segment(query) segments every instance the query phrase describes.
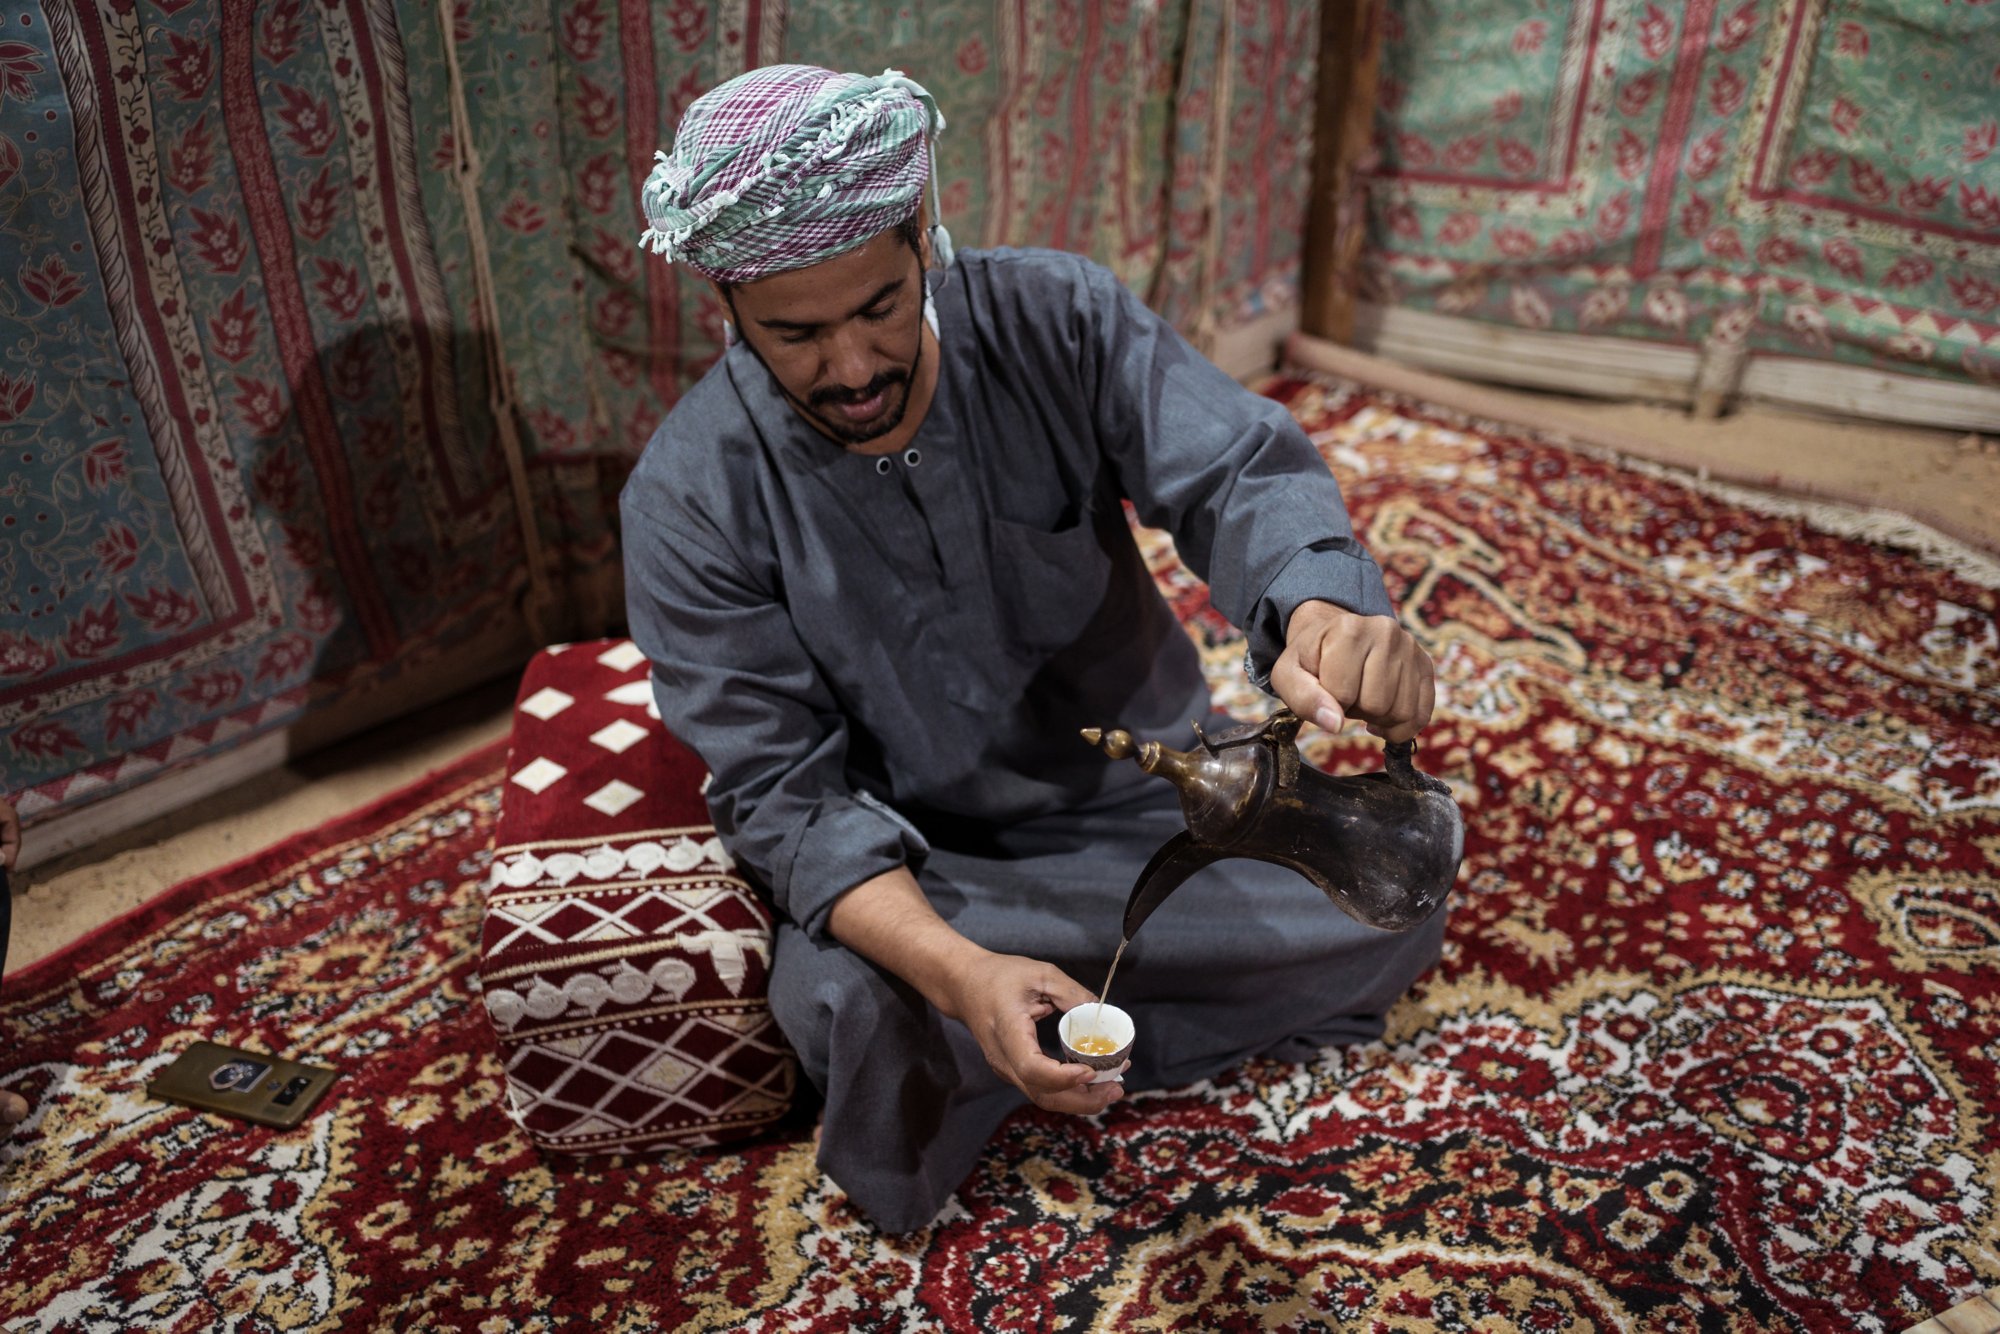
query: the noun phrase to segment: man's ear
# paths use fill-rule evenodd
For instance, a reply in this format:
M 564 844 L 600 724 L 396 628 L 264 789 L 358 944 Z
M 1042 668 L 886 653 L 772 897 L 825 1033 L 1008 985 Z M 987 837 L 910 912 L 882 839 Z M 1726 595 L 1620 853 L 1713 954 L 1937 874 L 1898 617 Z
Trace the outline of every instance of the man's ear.
M 725 349 L 743 337 L 736 315 L 730 292 L 720 284 L 708 279 L 707 284 L 724 314 L 724 339 Z

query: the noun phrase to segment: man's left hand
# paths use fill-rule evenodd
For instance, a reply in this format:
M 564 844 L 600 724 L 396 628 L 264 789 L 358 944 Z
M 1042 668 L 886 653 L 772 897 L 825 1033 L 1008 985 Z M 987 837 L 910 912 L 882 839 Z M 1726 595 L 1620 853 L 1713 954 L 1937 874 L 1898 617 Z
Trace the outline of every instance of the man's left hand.
M 1325 601 L 1302 602 L 1289 619 L 1286 644 L 1271 673 L 1271 687 L 1294 713 L 1330 732 L 1339 730 L 1350 717 L 1363 721 L 1371 732 L 1392 742 L 1414 738 L 1430 719 L 1435 699 L 1434 669 L 1429 656 L 1392 616 L 1363 616 Z

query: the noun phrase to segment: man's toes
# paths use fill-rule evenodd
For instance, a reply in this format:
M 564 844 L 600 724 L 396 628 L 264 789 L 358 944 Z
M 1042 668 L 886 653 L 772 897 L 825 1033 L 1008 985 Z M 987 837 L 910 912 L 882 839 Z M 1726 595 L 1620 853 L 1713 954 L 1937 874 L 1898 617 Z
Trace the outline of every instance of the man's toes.
M 13 1125 L 25 1120 L 29 1111 L 29 1106 L 26 1100 L 19 1095 L 8 1091 L 0 1090 L 0 1124 Z

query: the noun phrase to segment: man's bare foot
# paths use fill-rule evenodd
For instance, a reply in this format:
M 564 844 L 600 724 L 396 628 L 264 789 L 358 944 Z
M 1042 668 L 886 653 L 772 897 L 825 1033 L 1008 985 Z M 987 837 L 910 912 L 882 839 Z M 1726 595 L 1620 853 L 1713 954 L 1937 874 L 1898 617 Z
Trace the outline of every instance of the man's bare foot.
M 10 1091 L 0 1090 L 0 1126 L 12 1126 L 25 1120 L 29 1112 L 29 1105 L 23 1097 Z

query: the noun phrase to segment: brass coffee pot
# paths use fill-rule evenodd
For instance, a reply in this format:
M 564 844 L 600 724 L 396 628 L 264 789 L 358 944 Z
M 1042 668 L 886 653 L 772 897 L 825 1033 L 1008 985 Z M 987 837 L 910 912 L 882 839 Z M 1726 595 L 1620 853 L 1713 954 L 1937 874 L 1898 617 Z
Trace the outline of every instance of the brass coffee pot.
M 1084 728 L 1082 738 L 1116 760 L 1135 756 L 1139 766 L 1176 784 L 1188 829 L 1165 842 L 1141 871 L 1125 907 L 1123 934 L 1127 941 L 1168 895 L 1198 870 L 1225 857 L 1247 857 L 1288 867 L 1303 876 L 1358 922 L 1388 931 L 1406 930 L 1429 918 L 1450 891 L 1463 854 L 1463 820 L 1447 784 L 1414 768 L 1414 742 L 1388 743 L 1383 771 L 1335 778 L 1303 762 L 1295 743 L 1301 720 L 1283 707 L 1261 724 L 1236 727 L 1211 739 L 1195 724 L 1201 750 L 1182 752 L 1153 741 L 1138 742 L 1123 729 Z

